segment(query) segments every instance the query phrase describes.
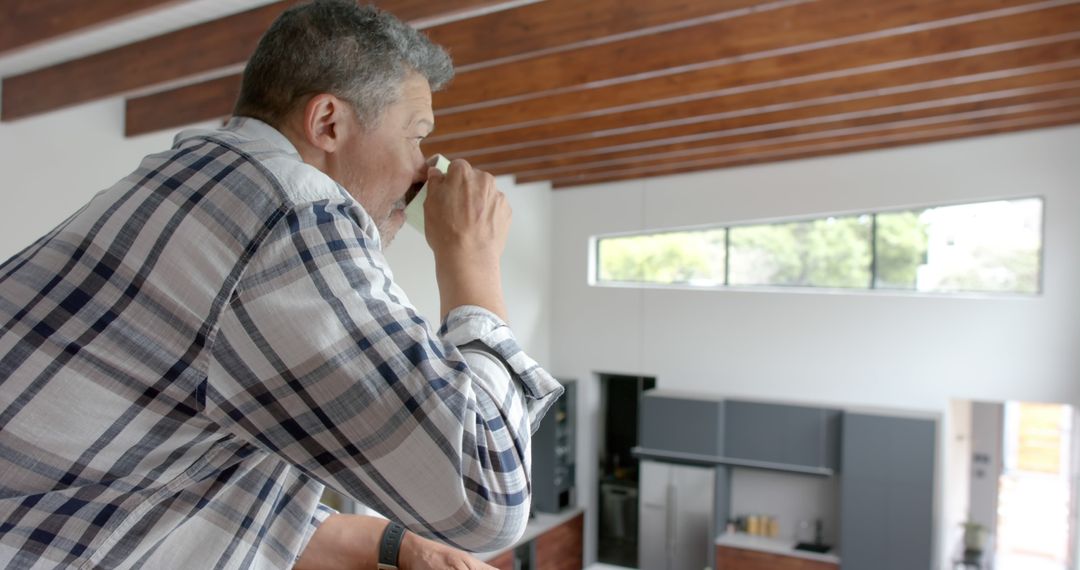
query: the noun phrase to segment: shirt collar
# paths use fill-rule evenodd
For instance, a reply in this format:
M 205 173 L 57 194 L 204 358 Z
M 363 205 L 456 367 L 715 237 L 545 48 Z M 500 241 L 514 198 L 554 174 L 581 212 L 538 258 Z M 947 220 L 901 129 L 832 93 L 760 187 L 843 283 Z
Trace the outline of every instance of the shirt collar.
M 295 147 L 287 137 L 274 127 L 260 120 L 254 118 L 240 116 L 230 118 L 228 122 L 224 125 L 223 130 L 233 132 L 245 139 L 260 140 L 264 141 L 271 146 L 276 149 L 299 158 L 301 157 Z
M 262 150 L 271 150 L 281 152 L 302 161 L 302 157 L 288 138 L 274 127 L 260 120 L 250 117 L 239 116 L 230 118 L 228 122 L 219 129 L 209 130 L 202 128 L 196 128 L 184 130 L 178 133 L 174 139 L 174 147 L 179 145 L 190 139 L 198 137 L 212 137 L 216 134 L 228 133 L 243 141 L 259 141 Z

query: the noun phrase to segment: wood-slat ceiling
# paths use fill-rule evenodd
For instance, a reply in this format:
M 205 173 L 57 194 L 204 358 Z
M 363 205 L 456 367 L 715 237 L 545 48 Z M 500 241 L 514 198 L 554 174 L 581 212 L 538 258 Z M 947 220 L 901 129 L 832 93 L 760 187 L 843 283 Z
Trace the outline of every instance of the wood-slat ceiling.
M 551 0 L 507 3 L 490 0 L 386 0 L 378 4 L 420 27 L 452 53 L 459 73 L 448 89 L 435 95 L 437 131 L 426 142 L 426 150 L 466 159 L 497 174 L 514 174 L 520 182 L 549 181 L 556 187 L 629 179 L 1069 124 L 1080 122 L 1080 0 Z M 1 120 L 10 121 L 101 98 L 122 95 L 126 98 L 125 132 L 130 136 L 228 115 L 238 89 L 240 69 L 269 22 L 294 1 L 284 1 L 45 68 L 3 78 Z M 0 27 L 0 52 L 124 15 L 165 5 L 165 1 L 8 0 Z M 72 11 L 63 21 L 50 20 L 43 6 Z

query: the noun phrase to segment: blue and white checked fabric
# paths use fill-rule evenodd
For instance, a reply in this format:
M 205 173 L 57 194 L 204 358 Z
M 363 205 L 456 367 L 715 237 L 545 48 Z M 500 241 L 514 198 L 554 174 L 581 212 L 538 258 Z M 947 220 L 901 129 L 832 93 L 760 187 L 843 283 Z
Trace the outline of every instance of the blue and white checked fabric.
M 470 306 L 455 308 L 436 334 L 416 312 L 392 278 L 372 219 L 338 184 L 304 163 L 285 137 L 259 120 L 238 118 L 220 130 L 181 132 L 172 150 L 147 157 L 139 168 L 0 268 L 0 565 L 9 568 L 290 568 L 316 528 L 331 512 L 317 503 L 325 483 L 415 530 L 468 550 L 490 551 L 510 543 L 524 530 L 530 503 L 530 434 L 562 387 L 522 351 L 508 327 L 489 311 Z

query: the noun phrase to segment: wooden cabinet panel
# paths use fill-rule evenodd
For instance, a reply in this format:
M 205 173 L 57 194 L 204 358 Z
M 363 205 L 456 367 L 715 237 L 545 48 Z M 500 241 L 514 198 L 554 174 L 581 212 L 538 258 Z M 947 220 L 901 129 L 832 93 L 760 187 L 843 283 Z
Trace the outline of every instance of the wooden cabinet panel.
M 750 550 L 726 547 L 717 547 L 716 565 L 718 570 L 838 570 L 839 566 L 835 564 L 789 556 L 785 556 Z
M 514 570 L 514 550 L 509 550 L 500 554 L 486 563 L 500 570 Z
M 536 538 L 536 570 L 581 570 L 583 566 L 583 513 Z

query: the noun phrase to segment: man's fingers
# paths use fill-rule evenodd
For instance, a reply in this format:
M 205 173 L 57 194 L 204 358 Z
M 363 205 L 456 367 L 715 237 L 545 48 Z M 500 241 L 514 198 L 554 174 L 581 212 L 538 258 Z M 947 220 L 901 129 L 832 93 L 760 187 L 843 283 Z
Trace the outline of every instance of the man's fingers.
M 464 178 L 470 175 L 474 170 L 468 161 L 459 158 L 451 160 L 451 161 L 447 171 L 447 176 L 457 178 Z
M 440 181 L 446 177 L 444 173 L 434 166 L 429 166 L 427 173 L 427 181 Z

